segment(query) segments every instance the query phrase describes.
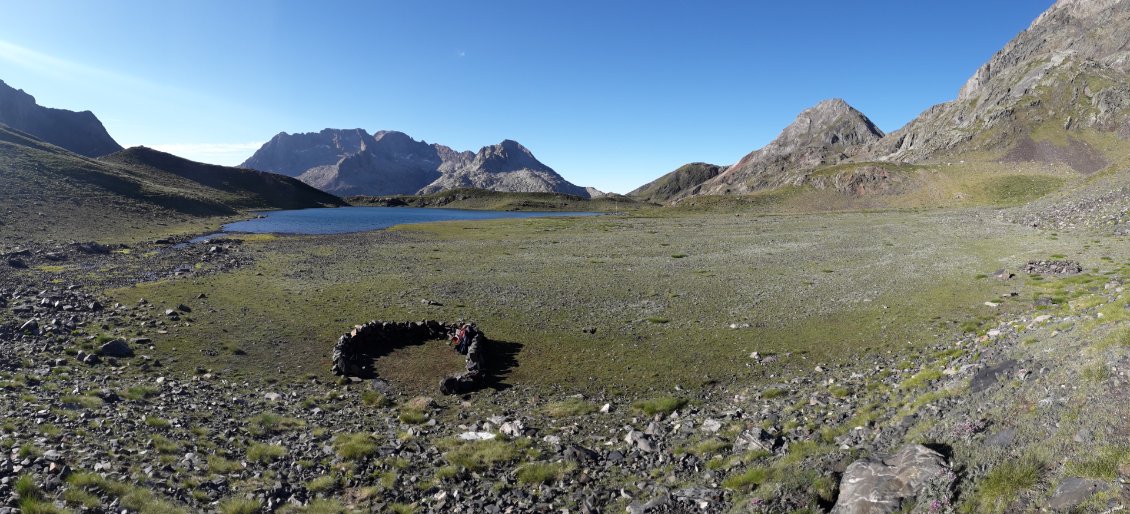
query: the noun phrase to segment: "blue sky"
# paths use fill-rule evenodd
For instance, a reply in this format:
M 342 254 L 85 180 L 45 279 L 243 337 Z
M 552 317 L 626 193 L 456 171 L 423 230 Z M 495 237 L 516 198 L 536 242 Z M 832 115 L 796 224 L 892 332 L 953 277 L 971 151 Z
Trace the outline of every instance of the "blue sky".
M 327 127 L 401 130 L 416 138 L 468 151 L 509 138 L 525 144 L 541 160 L 576 184 L 624 193 L 689 161 L 729 164 L 773 139 L 802 110 L 825 98 L 842 97 L 889 133 L 935 103 L 951 100 L 974 70 L 1052 4 L 1050 0 L 952 0 L 945 2 L 868 1 L 726 2 L 572 0 L 412 1 L 114 1 L 0 0 L 0 79 L 35 96 L 42 105 L 95 112 L 120 144 L 158 147 L 193 159 L 236 165 L 277 132 L 312 132 Z

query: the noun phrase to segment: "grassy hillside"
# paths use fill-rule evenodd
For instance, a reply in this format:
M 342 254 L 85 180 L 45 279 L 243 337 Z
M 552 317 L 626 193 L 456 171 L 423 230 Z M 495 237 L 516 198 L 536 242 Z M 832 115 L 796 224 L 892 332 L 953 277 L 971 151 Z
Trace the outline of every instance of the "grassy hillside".
M 685 165 L 629 193 L 628 196 L 644 202 L 665 203 L 690 193 L 696 187 L 724 171 L 726 167 L 705 163 L 698 162 Z
M 249 209 L 310 207 L 343 204 L 341 200 L 286 177 L 195 163 L 147 149 L 130 149 L 100 160 L 82 157 L 6 127 L 0 127 L 0 189 L 4 195 L 3 210 L 0 214 L 0 241 L 15 243 L 25 240 L 108 240 L 129 241 L 178 232 L 196 232 L 218 224 L 221 218 L 235 216 Z
M 455 189 L 426 195 L 375 196 L 355 196 L 347 198 L 350 204 L 357 206 L 389 206 L 438 207 L 466 209 L 514 211 L 597 211 L 601 212 L 620 211 L 639 208 L 646 205 L 624 196 L 612 195 L 590 200 L 575 196 L 558 193 L 522 193 L 493 191 L 480 189 Z

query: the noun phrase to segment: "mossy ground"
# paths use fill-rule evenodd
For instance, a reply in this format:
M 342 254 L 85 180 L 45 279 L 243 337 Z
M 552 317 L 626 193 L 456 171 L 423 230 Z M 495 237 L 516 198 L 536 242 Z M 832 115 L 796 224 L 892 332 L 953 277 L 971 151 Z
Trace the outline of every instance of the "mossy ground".
M 923 344 L 939 333 L 960 331 L 962 322 L 1030 306 L 1030 295 L 1000 299 L 1019 286 L 976 277 L 1054 253 L 1097 259 L 1098 245 L 1082 252 L 1073 240 L 1051 240 L 1041 233 L 998 221 L 991 210 L 920 213 L 896 211 L 809 216 L 716 215 L 669 211 L 602 217 L 441 223 L 400 227 L 389 231 L 324 237 L 286 237 L 244 243 L 257 261 L 245 269 L 195 278 L 144 283 L 109 292 L 116 301 L 132 305 L 142 297 L 160 306 L 191 305 L 196 321 L 180 323 L 154 340 L 159 355 L 168 365 L 188 369 L 200 366 L 257 376 L 299 377 L 327 373 L 332 342 L 354 324 L 369 320 L 467 319 L 476 321 L 492 338 L 503 342 L 516 363 L 504 379 L 507 383 L 572 390 L 641 393 L 675 386 L 696 387 L 715 381 L 758 381 L 764 371 L 747 366 L 749 352 L 782 355 L 783 370 L 804 371 L 813 361 L 834 362 Z M 377 364 L 412 387 L 429 387 L 459 362 L 438 342 L 396 352 Z M 996 309 L 981 305 L 988 300 L 1001 303 Z

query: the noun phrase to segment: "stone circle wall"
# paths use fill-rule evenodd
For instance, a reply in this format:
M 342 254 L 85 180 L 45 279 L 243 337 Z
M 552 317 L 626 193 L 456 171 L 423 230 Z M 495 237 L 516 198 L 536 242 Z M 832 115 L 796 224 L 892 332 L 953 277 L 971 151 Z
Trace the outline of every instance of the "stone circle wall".
M 334 347 L 332 357 L 332 373 L 344 376 L 361 376 L 369 372 L 365 356 L 373 353 L 380 348 L 397 347 L 412 343 L 438 339 L 450 339 L 461 325 L 429 320 L 414 322 L 393 322 L 376 320 L 354 327 L 349 333 L 341 335 Z M 475 325 L 470 324 L 469 343 L 466 354 L 466 371 L 443 378 L 439 387 L 443 394 L 459 394 L 471 391 L 480 386 L 485 377 L 484 367 L 485 351 L 489 341 Z

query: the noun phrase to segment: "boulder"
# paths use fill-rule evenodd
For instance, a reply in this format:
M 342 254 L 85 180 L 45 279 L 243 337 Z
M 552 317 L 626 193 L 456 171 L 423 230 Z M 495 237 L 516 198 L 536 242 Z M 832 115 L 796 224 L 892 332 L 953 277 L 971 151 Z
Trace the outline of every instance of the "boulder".
M 122 358 L 131 357 L 135 354 L 127 342 L 120 338 L 109 341 L 100 347 L 99 353 L 104 356 Z
M 1106 484 L 1098 480 L 1070 477 L 1064 479 L 1057 487 L 1047 506 L 1054 510 L 1060 511 L 1073 509 L 1089 499 L 1096 493 L 1107 489 Z
M 949 467 L 942 455 L 922 445 L 912 445 L 904 448 L 896 454 L 883 459 L 865 459 L 854 462 L 846 470 L 841 481 L 839 497 L 831 512 L 835 514 L 870 514 L 895 512 L 901 508 L 905 500 L 913 500 L 933 480 L 945 477 Z

